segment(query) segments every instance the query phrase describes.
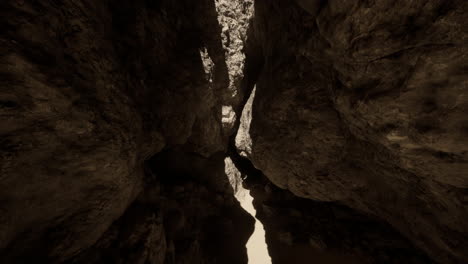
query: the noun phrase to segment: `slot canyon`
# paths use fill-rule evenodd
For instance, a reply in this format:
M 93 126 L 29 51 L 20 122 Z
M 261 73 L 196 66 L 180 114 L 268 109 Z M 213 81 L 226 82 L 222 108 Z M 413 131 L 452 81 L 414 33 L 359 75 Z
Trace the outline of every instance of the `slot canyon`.
M 0 263 L 93 264 L 468 264 L 468 0 L 0 0 Z

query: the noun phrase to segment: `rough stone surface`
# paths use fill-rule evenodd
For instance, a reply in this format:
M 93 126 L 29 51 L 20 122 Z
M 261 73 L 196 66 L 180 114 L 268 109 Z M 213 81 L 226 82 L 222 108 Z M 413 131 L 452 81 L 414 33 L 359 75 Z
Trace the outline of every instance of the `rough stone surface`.
M 244 45 L 246 41 L 248 27 L 253 11 L 253 0 L 216 0 L 216 8 L 219 14 L 218 19 L 222 29 L 222 42 L 226 52 L 226 61 L 229 74 L 229 87 L 228 92 L 225 96 L 225 102 L 236 107 L 240 104 L 240 100 L 244 97 L 244 95 L 239 87 L 243 77 L 243 73 L 245 57 L 244 50 Z
M 252 107 L 253 101 L 255 97 L 255 87 L 251 93 L 243 109 L 240 120 L 240 125 L 237 132 L 235 139 L 235 145 L 241 156 L 248 157 L 252 154 L 252 140 L 250 136 L 250 128 L 252 116 Z
M 220 153 L 207 158 L 179 149 L 173 149 L 161 152 L 147 162 L 148 170 L 145 189 L 121 218 L 112 225 L 94 246 L 70 260 L 69 264 L 80 263 L 146 263 L 163 264 L 247 263 L 247 253 L 244 247 L 253 230 L 253 218 L 239 207 L 228 179 L 224 173 L 224 154 Z
M 256 0 L 254 19 L 249 30 L 246 67 L 246 90 L 256 83 L 256 96 L 253 104 L 251 125 L 252 149 L 251 161 L 276 185 L 288 190 L 300 197 L 340 203 L 385 220 L 436 261 L 442 263 L 466 263 L 468 259 L 468 209 L 467 205 L 468 183 L 467 89 L 468 33 L 468 2 L 462 0 L 444 1 L 403 0 L 359 1 L 302 1 Z
M 261 175 L 250 174 L 244 183 L 254 198 L 254 205 L 257 212 L 256 217 L 264 224 L 269 253 L 273 264 L 302 264 L 311 263 L 312 259 L 316 263 L 330 264 L 353 263 L 358 264 L 385 263 L 400 264 L 398 263 L 419 264 L 433 263 L 424 253 L 382 220 L 356 211 L 344 206 L 331 202 L 320 202 L 298 197 L 286 190 L 281 189 L 272 184 L 267 178 Z
M 1 0 L 0 5 L 0 249 L 0 263 L 110 263 L 193 263 L 189 259 L 205 258 L 204 263 L 227 263 L 218 261 L 225 251 L 213 251 L 213 244 L 234 248 L 228 257 L 237 263 L 246 263 L 245 239 L 253 227 L 252 218 L 244 214 L 238 203 L 225 199 L 215 200 L 218 194 L 233 195 L 230 189 L 201 191 L 210 177 L 225 177 L 209 166 L 225 166 L 222 158 L 207 164 L 205 179 L 199 179 L 194 175 L 186 175 L 198 182 L 192 195 L 198 199 L 210 197 L 219 204 L 201 202 L 188 209 L 160 182 L 162 178 L 152 179 L 152 172 L 142 164 L 158 153 L 183 146 L 183 151 L 211 160 L 225 151 L 227 137 L 222 132 L 221 111 L 223 91 L 228 89 L 228 74 L 214 0 L 107 1 L 57 1 Z M 231 234 L 234 224 L 239 235 L 226 242 L 215 236 L 204 238 L 192 234 L 189 240 L 179 240 L 171 237 L 171 217 L 187 210 L 184 217 L 193 218 L 193 210 L 203 211 L 204 205 L 212 207 L 199 217 L 212 220 L 217 234 Z M 200 53 L 204 49 L 213 63 L 213 82 L 207 80 Z M 141 198 L 150 195 L 153 199 L 166 197 L 166 202 L 151 203 Z M 186 226 L 194 232 L 203 232 L 201 224 L 191 224 Z M 236 215 L 229 224 L 220 215 Z
M 468 263 L 468 123 L 467 70 L 468 2 L 464 0 L 325 0 L 256 0 L 252 19 L 252 1 L 202 0 L 118 0 L 112 1 L 72 0 L 0 0 L 0 263 L 58 263 L 247 264 L 245 244 L 253 229 L 253 219 L 239 206 L 224 170 L 226 156 L 248 176 L 246 183 L 254 196 L 259 218 L 264 222 L 273 263 L 300 263 L 311 259 L 342 263 L 464 263 Z M 236 151 L 236 133 L 240 128 L 252 136 L 241 135 L 239 146 L 257 169 Z M 253 107 L 244 116 L 252 115 L 251 125 L 241 125 L 241 112 L 246 104 Z M 256 84 L 255 99 L 248 100 Z

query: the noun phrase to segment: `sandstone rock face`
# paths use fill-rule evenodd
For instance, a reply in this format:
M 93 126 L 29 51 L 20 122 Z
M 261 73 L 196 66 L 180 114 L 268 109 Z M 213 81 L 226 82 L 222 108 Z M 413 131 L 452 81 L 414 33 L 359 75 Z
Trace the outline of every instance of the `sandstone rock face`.
M 116 221 L 101 237 L 95 245 L 71 259 L 66 263 L 149 263 L 182 264 L 227 263 L 231 264 L 242 263 L 247 263 L 247 257 L 245 245 L 253 230 L 253 218 L 239 207 L 224 171 L 224 154 L 220 153 L 206 159 L 198 154 L 188 153 L 182 149 L 173 149 L 161 152 L 147 162 L 148 171 L 144 190 L 121 218 Z
M 252 140 L 251 160 L 274 184 L 304 198 L 340 203 L 383 219 L 439 263 L 466 263 L 468 259 L 468 208 L 467 204 L 468 184 L 467 87 L 468 77 L 466 64 L 468 60 L 468 1 L 389 1 L 306 1 L 256 0 L 255 13 L 249 32 L 246 67 L 253 65 L 245 81 L 257 84 L 250 129 Z
M 188 260 L 205 259 L 203 263 L 218 263 L 224 251 L 215 251 L 212 244 L 234 248 L 227 256 L 237 263 L 246 263 L 245 242 L 253 227 L 252 219 L 243 212 L 238 203 L 223 197 L 232 193 L 229 188 L 213 189 L 204 186 L 222 176 L 216 168 L 225 164 L 219 153 L 224 153 L 227 139 L 221 124 L 222 91 L 228 88 L 228 73 L 214 1 L 175 1 L 169 0 L 139 1 L 40 1 L 4 0 L 0 5 L 0 263 L 63 263 L 197 263 Z M 180 154 L 192 153 L 212 162 L 206 164 L 204 178 L 188 173 L 187 178 L 197 182 L 191 195 L 193 199 L 213 199 L 209 202 L 194 202 L 193 208 L 187 208 L 171 190 L 172 185 L 162 183 L 163 179 L 174 177 L 170 170 L 154 178 L 155 165 L 148 161 L 164 149 L 164 153 L 175 148 L 183 149 Z M 194 209 L 203 220 L 212 219 L 216 235 L 201 235 L 206 228 L 199 223 L 187 223 L 194 215 Z M 214 65 L 212 83 L 206 78 L 200 50 L 205 50 Z M 180 239 L 177 234 L 186 228 L 196 232 Z M 237 226 L 229 242 L 219 239 L 219 235 L 232 235 L 232 225 Z M 219 194 L 224 198 L 215 200 Z
M 237 106 L 244 95 L 239 87 L 243 77 L 243 73 L 245 57 L 243 49 L 247 34 L 246 33 L 253 11 L 253 0 L 216 0 L 216 8 L 219 14 L 218 19 L 222 28 L 222 40 L 223 46 L 226 51 L 226 60 L 229 73 L 229 88 L 228 93 L 225 94 L 225 102 Z
M 264 222 L 273 263 L 306 263 L 311 260 L 342 263 L 468 263 L 468 123 L 467 70 L 468 2 L 464 0 L 327 0 L 256 0 L 252 21 L 252 0 L 135 0 L 96 1 L 88 0 L 1 0 L 0 11 L 0 263 L 58 263 L 247 264 L 245 244 L 253 229 L 253 220 L 234 199 L 233 191 L 223 170 L 226 154 L 247 177 L 246 186 L 252 190 L 259 218 Z M 239 124 L 243 106 L 251 104 L 251 126 Z M 244 158 L 236 153 L 236 132 L 239 128 L 250 131 L 250 139 L 245 132 L 239 139 Z
M 405 238 L 382 220 L 356 211 L 333 202 L 320 202 L 298 197 L 288 191 L 277 187 L 261 174 L 255 175 L 251 174 L 244 183 L 250 190 L 251 195 L 255 197 L 254 204 L 257 212 L 256 216 L 264 225 L 266 233 L 266 239 L 273 264 L 304 264 L 313 262 L 330 264 L 351 263 L 361 264 L 372 263 L 433 263 L 421 250 L 416 248 Z

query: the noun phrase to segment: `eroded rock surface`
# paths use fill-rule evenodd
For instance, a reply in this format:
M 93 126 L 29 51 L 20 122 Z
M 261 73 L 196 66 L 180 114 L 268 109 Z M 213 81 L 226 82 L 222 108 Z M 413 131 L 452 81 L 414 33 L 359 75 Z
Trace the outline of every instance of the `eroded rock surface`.
M 246 212 L 240 208 L 224 171 L 224 153 L 220 152 L 208 158 L 177 148 L 163 151 L 147 162 L 147 175 L 144 190 L 122 217 L 111 226 L 95 245 L 72 259 L 68 263 L 151 263 L 182 264 L 227 263 L 231 264 L 248 263 L 245 245 L 253 230 L 254 219 Z
M 253 105 L 251 126 L 252 150 L 250 159 L 274 184 L 300 197 L 343 204 L 385 220 L 438 263 L 466 263 L 468 259 L 468 209 L 467 205 L 468 183 L 467 98 L 468 24 L 468 1 L 392 1 L 302 1 L 256 0 L 255 15 L 249 31 L 246 62 L 247 90 L 256 82 L 256 93 Z
M 312 260 L 365 263 L 467 263 L 468 253 L 468 157 L 467 40 L 468 2 L 463 0 L 357 0 L 353 1 L 331 0 L 256 0 L 254 18 L 246 29 L 252 10 L 252 1 L 200 0 L 74 1 L 1 0 L 0 7 L 0 263 L 163 263 L 168 264 L 247 263 L 245 243 L 253 230 L 253 219 L 239 207 L 224 171 L 224 158 L 228 153 L 241 171 L 247 171 L 248 186 L 254 196 L 259 218 L 264 222 L 273 263 L 291 263 Z M 239 127 L 250 130 L 251 139 L 241 140 L 245 154 L 261 172 L 236 153 L 235 134 Z M 251 126 L 241 126 L 239 116 L 256 84 Z
M 228 89 L 228 73 L 214 0 L 195 1 L 186 0 L 132 1 L 41 1 L 5 0 L 0 3 L 0 220 L 0 263 L 63 263 L 199 263 L 220 263 L 221 254 L 237 263 L 246 263 L 245 241 L 253 227 L 252 219 L 242 211 L 238 203 L 225 198 L 233 190 L 207 188 L 206 183 L 224 175 L 211 172 L 224 165 L 223 159 L 217 159 L 206 165 L 203 179 L 189 172 L 185 177 L 196 183 L 186 199 L 212 199 L 208 202 L 194 202 L 193 208 L 183 203 L 171 188 L 180 188 L 170 184 L 164 185 L 161 179 L 174 177 L 170 170 L 153 179 L 155 168 L 148 160 L 161 152 L 176 148 L 210 161 L 225 151 L 227 138 L 221 124 L 224 90 Z M 184 223 L 182 219 L 194 217 L 196 209 L 202 221 L 213 222 L 216 235 L 202 234 L 206 228 L 199 223 Z M 214 64 L 211 82 L 207 79 L 200 54 L 203 49 Z M 179 238 L 177 233 L 187 229 L 192 231 L 187 238 Z M 232 248 L 231 252 L 214 250 L 223 245 Z M 220 240 L 219 235 L 225 235 L 231 240 Z M 236 226 L 236 236 L 232 236 L 232 225 Z M 233 215 L 231 222 L 223 219 Z M 224 199 L 215 199 L 220 194 Z
M 257 212 L 256 217 L 264 224 L 269 253 L 273 264 L 304 264 L 313 262 L 327 264 L 353 263 L 357 264 L 386 263 L 403 263 L 420 264 L 433 263 L 422 250 L 415 248 L 414 245 L 382 220 L 333 202 L 323 202 L 297 197 L 289 191 L 277 187 L 261 174 L 250 174 L 244 183 L 254 198 L 254 205 Z

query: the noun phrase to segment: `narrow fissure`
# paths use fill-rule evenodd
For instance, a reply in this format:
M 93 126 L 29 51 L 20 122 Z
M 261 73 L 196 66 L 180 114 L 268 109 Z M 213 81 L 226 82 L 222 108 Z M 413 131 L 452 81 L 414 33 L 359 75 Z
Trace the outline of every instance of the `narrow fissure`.
M 226 173 L 235 192 L 235 197 L 240 203 L 243 209 L 245 210 L 255 218 L 255 227 L 253 233 L 246 244 L 249 263 L 254 264 L 271 264 L 272 262 L 268 252 L 268 247 L 266 243 L 265 230 L 262 223 L 256 217 L 256 211 L 253 205 L 253 198 L 251 195 L 249 190 L 244 187 L 243 181 L 247 175 L 242 175 L 229 156 L 225 159 Z M 239 118 L 240 119 L 239 126 L 235 134 L 236 149 L 235 153 L 245 158 L 251 151 L 251 146 L 252 144 L 249 132 L 250 125 L 252 118 L 251 114 L 253 101 L 255 96 L 255 88 L 249 96 L 247 101 Z
M 244 188 L 240 172 L 237 169 L 230 158 L 226 158 L 225 163 L 226 169 L 226 173 L 235 191 L 235 197 L 240 203 L 243 209 L 247 211 L 251 215 L 255 218 L 255 226 L 254 231 L 250 237 L 246 245 L 247 248 L 248 260 L 250 264 L 272 264 L 271 258 L 268 253 L 268 247 L 266 243 L 265 236 L 265 230 L 262 223 L 256 217 L 256 211 L 253 205 L 253 198 L 250 193 L 248 189 Z

